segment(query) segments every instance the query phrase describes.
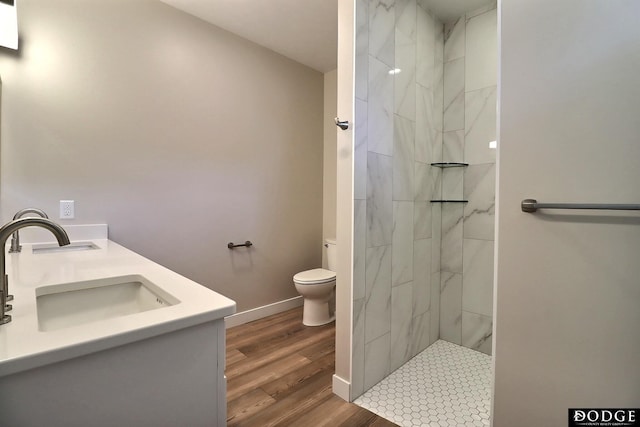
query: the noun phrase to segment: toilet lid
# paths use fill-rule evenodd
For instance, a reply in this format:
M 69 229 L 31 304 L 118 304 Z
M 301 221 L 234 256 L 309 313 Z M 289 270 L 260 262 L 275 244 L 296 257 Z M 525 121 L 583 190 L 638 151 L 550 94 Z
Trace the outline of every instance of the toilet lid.
M 335 272 L 320 268 L 304 271 L 296 274 L 293 278 L 296 283 L 303 284 L 311 284 L 328 282 L 334 280 L 336 276 Z

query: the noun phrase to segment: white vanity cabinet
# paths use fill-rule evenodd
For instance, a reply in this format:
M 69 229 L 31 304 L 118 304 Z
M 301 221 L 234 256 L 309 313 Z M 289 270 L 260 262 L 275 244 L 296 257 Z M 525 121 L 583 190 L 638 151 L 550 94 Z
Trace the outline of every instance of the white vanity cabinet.
M 224 319 L 190 327 L 132 343 L 2 377 L 0 377 L 0 412 L 3 426 L 90 426 L 94 427 L 133 426 L 139 427 L 150 426 L 226 426 L 226 381 L 224 376 L 225 344 Z

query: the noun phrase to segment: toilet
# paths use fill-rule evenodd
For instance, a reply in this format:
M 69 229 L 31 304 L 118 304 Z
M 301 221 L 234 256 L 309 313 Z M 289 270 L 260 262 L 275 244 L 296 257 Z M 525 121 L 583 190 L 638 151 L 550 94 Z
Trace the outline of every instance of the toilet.
M 327 259 L 329 270 L 320 268 L 303 271 L 296 274 L 293 278 L 294 283 L 298 293 L 302 296 L 304 301 L 303 314 L 303 324 L 307 326 L 319 326 L 332 322 L 335 318 L 330 309 L 329 302 L 333 295 L 336 282 L 335 266 L 337 258 L 336 251 L 336 241 L 332 239 L 326 239 L 325 246 L 327 253 Z

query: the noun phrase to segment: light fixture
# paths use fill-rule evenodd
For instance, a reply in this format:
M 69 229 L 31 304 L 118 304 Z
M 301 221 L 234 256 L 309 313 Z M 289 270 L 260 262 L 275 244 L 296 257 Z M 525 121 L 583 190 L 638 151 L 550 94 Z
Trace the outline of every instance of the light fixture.
M 389 70 L 389 72 L 387 72 L 391 75 L 399 74 L 402 70 L 398 68 L 394 68 L 396 69 Z
M 17 21 L 16 0 L 0 0 L 0 46 L 18 50 L 18 34 Z
M 490 141 L 489 144 L 489 148 L 492 149 L 496 149 L 497 147 L 497 141 Z

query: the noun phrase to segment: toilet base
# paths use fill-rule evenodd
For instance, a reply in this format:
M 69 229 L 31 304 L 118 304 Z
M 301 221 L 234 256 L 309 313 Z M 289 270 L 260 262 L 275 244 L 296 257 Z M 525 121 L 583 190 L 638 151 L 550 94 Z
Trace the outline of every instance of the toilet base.
M 335 320 L 335 316 L 330 315 L 328 298 L 322 300 L 304 299 L 303 314 L 303 324 L 306 326 L 321 326 L 329 323 Z

